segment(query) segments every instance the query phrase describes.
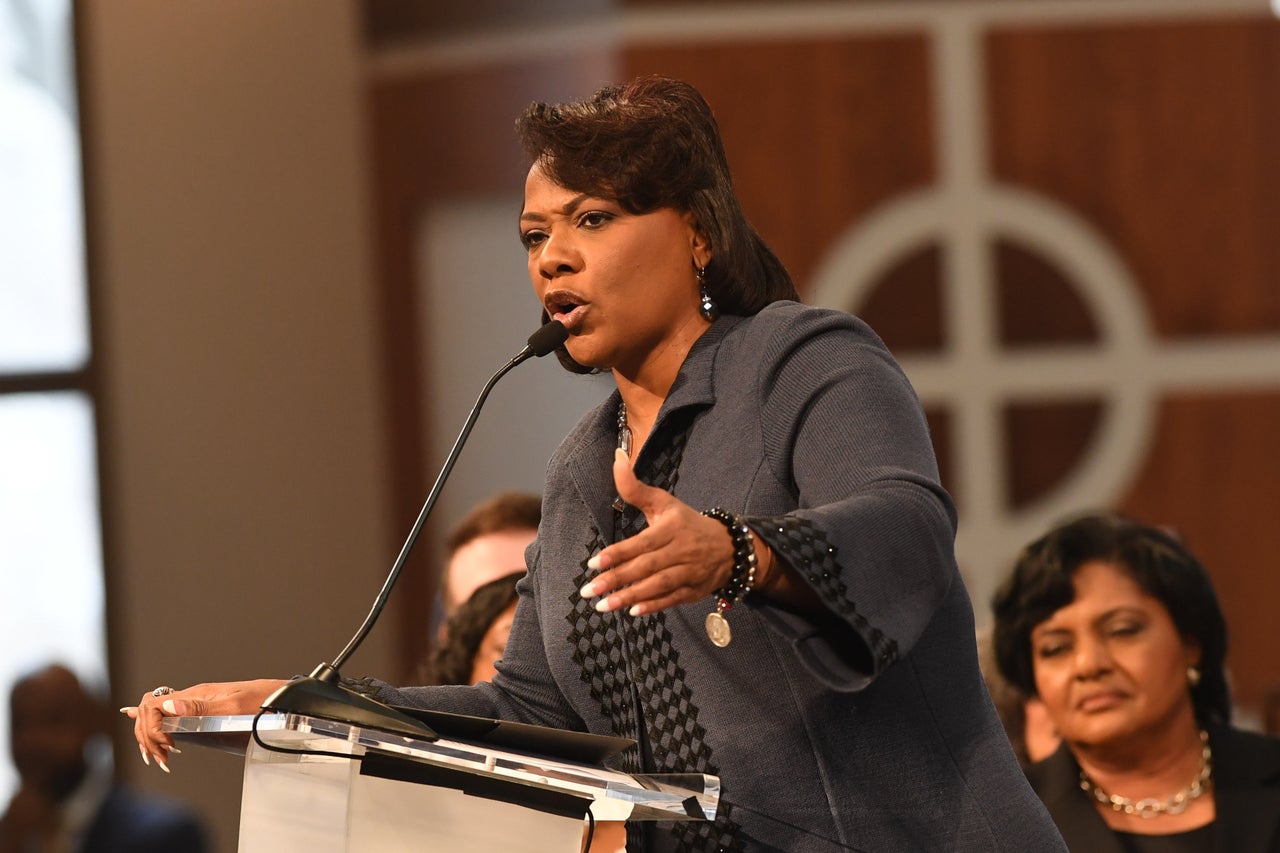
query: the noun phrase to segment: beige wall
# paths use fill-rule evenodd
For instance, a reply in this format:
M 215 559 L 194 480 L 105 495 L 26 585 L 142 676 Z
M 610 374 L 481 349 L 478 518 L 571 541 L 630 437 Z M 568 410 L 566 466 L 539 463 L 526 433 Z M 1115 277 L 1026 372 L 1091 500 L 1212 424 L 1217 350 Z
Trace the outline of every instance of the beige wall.
M 376 359 L 360 114 L 361 76 L 356 11 L 350 2 L 184 0 L 114 0 L 83 4 L 80 15 L 91 211 L 91 273 L 98 323 L 107 542 L 114 693 L 121 704 L 156 684 L 297 673 L 335 655 L 366 611 L 397 544 L 386 517 L 386 469 Z M 190 750 L 174 762 L 172 778 L 146 769 L 127 748 L 120 755 L 128 779 L 199 802 L 216 822 L 220 851 L 234 849 L 241 767 L 231 756 Z M 352 664 L 361 673 L 382 673 L 388 660 L 390 629 L 376 631 Z

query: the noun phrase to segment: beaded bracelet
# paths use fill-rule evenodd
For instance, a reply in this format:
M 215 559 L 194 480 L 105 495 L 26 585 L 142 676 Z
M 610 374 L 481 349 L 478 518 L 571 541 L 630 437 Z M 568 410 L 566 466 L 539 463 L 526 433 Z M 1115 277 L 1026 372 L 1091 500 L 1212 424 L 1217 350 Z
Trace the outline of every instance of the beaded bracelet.
M 716 591 L 716 609 L 707 616 L 705 623 L 706 632 L 713 643 L 722 648 L 731 642 L 732 634 L 725 614 L 738 602 L 751 592 L 754 582 L 757 562 L 753 533 L 740 517 L 720 507 L 715 507 L 701 513 L 724 524 L 731 535 L 734 552 L 734 562 L 730 579 L 726 586 Z

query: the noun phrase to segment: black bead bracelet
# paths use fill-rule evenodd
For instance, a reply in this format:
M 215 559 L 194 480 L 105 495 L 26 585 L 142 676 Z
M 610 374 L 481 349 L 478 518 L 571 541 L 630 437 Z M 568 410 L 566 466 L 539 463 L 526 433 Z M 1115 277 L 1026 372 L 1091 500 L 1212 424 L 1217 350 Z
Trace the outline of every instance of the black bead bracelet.
M 726 585 L 715 592 L 716 610 L 707 616 L 705 628 L 712 642 L 721 647 L 728 645 L 732 637 L 725 614 L 737 603 L 750 593 L 754 584 L 757 561 L 753 533 L 740 517 L 720 507 L 715 507 L 701 513 L 724 524 L 730 533 L 734 552 L 734 561 L 730 578 Z

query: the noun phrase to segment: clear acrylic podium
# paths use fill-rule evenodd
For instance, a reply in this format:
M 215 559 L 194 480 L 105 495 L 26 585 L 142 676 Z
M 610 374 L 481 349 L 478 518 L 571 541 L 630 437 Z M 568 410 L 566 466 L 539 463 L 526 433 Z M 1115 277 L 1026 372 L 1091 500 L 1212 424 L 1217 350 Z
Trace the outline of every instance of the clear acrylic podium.
M 178 743 L 220 749 L 245 756 L 239 841 L 240 853 L 267 851 L 439 851 L 578 851 L 582 848 L 584 817 L 589 806 L 595 821 L 714 820 L 719 800 L 719 778 L 701 774 L 629 775 L 586 764 L 471 740 L 417 739 L 296 714 L 263 714 L 257 722 L 258 737 L 270 747 L 331 755 L 303 754 L 268 750 L 251 739 L 253 715 L 166 718 L 164 728 Z

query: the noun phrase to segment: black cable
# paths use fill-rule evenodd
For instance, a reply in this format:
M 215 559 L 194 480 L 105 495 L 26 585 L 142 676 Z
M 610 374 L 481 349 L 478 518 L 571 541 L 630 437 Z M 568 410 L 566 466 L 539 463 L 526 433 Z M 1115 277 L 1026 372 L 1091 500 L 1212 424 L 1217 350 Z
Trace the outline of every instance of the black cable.
M 594 834 L 595 826 L 595 819 L 589 805 L 586 810 L 586 816 L 588 823 L 588 828 L 585 841 L 583 848 L 584 852 L 590 850 Z

